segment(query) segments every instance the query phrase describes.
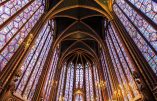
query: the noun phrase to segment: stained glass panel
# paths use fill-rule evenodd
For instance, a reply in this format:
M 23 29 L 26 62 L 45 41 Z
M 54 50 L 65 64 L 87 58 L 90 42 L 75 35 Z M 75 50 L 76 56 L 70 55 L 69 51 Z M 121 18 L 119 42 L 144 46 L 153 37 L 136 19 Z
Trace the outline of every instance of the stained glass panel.
M 66 86 L 65 91 L 64 101 L 72 101 L 73 94 L 73 90 L 74 76 L 74 64 L 71 62 L 68 67 L 67 70 L 68 68 L 67 72 L 66 83 L 65 88 Z
M 100 51 L 101 55 L 101 62 L 103 70 L 103 72 L 106 84 L 107 91 L 109 99 L 111 100 L 111 98 L 113 90 L 113 85 L 109 71 L 109 69 L 106 59 L 105 54 L 103 50 Z
M 153 47 L 157 52 L 157 31 L 144 19 L 139 15 L 138 15 L 136 11 L 135 11 L 126 3 L 119 0 L 118 0 L 117 4 L 119 5 L 122 10 L 123 8 L 123 10 L 128 17 L 132 19 L 128 19 L 131 20 L 133 23 L 139 30 L 142 34 L 141 36 L 147 39 L 149 43 L 153 46 Z M 123 6 L 124 5 L 126 6 Z
M 47 23 L 42 30 L 39 34 L 39 35 L 36 41 L 35 40 L 35 44 L 32 48 L 30 52 L 26 58 L 21 68 L 22 72 L 22 75 L 19 81 L 17 82 L 16 87 L 16 93 L 17 93 L 22 96 L 22 97 L 26 99 L 31 100 L 31 99 L 33 96 L 36 86 L 37 83 L 43 68 L 48 52 L 48 51 L 50 48 L 52 41 L 52 36 L 53 30 L 51 33 L 50 30 L 50 25 L 49 27 Z
M 64 68 L 63 70 L 62 68 L 63 74 L 61 73 L 60 81 L 57 95 L 57 99 L 60 101 L 64 100 L 65 101 L 72 101 L 72 99 L 75 100 L 80 101 L 84 101 L 85 96 L 86 94 L 86 99 L 87 101 L 91 101 L 95 99 L 97 99 L 97 101 L 102 101 L 101 89 L 99 88 L 94 88 L 94 85 L 95 79 L 93 78 L 92 71 L 93 73 L 92 68 L 93 68 L 91 64 L 90 63 L 86 63 L 84 68 L 82 64 L 76 64 L 74 68 L 74 64 L 71 62 L 70 61 L 69 65 L 65 66 L 64 64 Z M 96 77 L 96 81 L 100 83 L 97 70 L 95 73 L 98 76 L 94 76 Z M 94 89 L 97 89 L 98 93 L 96 97 L 94 94 Z M 96 71 L 96 68 L 95 69 Z
M 48 73 L 47 80 L 46 78 L 46 83 L 44 87 L 43 99 L 46 101 L 49 101 L 50 92 L 51 92 L 52 85 L 56 85 L 57 81 L 54 80 L 54 75 L 56 74 L 56 70 L 58 61 L 58 57 L 59 53 L 58 55 L 58 49 L 55 49 L 55 50 L 52 60 L 50 67 L 50 69 Z
M 119 0 L 119 1 L 117 0 L 118 5 L 115 4 L 113 7 L 114 7 L 114 10 L 125 27 L 128 32 L 128 33 L 135 43 L 139 49 L 142 53 L 145 58 L 148 62 L 150 66 L 151 66 L 153 71 L 157 74 L 157 56 L 156 52 L 157 50 L 157 41 L 156 37 L 157 35 L 157 31 L 153 29 L 150 25 L 131 8 L 123 1 Z M 124 11 L 124 14 L 123 11 L 121 9 L 125 10 Z M 121 8 L 118 7 L 120 6 Z
M 40 0 L 36 0 L 32 2 L 30 1 L 24 0 L 13 0 L 15 1 L 10 0 L 9 1 L 5 3 L 6 4 L 0 6 L 0 11 L 1 17 L 0 15 L 1 22 L 0 22 L 1 27 L 0 32 L 0 72 L 4 68 L 7 63 L 11 58 L 21 44 L 28 34 L 38 20 L 42 14 L 44 10 L 44 8 Z M 28 7 L 24 8 L 24 7 L 27 3 L 28 5 Z M 16 13 L 18 14 L 15 14 Z M 3 23 L 5 24 L 2 24 Z
M 134 80 L 132 76 L 132 72 L 136 71 L 135 70 L 135 68 L 132 64 L 129 57 L 127 56 L 129 55 L 125 53 L 127 53 L 125 49 L 124 51 L 124 47 L 119 39 L 117 34 L 112 26 L 109 25 L 108 30 L 109 32 L 107 34 L 106 40 L 109 51 L 114 67 L 118 80 L 120 89 L 121 89 L 125 101 L 131 100 L 138 95 L 139 95 L 139 92 L 135 89 L 138 89 Z
M 139 9 L 145 14 L 147 15 L 145 16 L 148 16 L 151 20 L 157 24 L 157 2 L 154 2 L 157 0 L 129 0 L 133 5 Z
M 100 80 L 97 67 L 93 62 L 93 68 L 92 66 L 93 70 L 94 79 L 93 77 L 94 80 L 95 86 L 95 90 L 96 96 L 95 94 L 95 99 L 97 99 L 97 101 L 102 101 L 102 97 L 100 85 L 98 84 L 100 84 Z M 92 98 L 93 100 L 93 97 Z
M 86 100 L 89 101 L 93 99 L 94 97 L 94 93 L 93 88 L 94 90 L 93 84 L 93 80 L 92 76 L 93 78 L 92 74 L 92 70 L 91 72 L 92 67 L 90 65 L 92 64 L 88 63 L 85 65 L 85 71 L 86 75 L 85 73 L 86 78 L 85 76 L 86 80 Z
M 64 63 L 64 66 L 62 68 L 61 75 L 60 79 L 59 86 L 57 94 L 57 101 L 62 101 L 63 94 L 63 90 L 65 77 L 66 67 L 66 63 Z

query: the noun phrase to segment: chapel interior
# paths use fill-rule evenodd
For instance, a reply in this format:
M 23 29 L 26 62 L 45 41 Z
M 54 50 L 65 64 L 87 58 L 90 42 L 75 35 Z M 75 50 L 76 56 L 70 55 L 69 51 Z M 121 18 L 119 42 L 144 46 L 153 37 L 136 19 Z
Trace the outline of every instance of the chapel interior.
M 0 101 L 157 101 L 157 0 L 0 0 Z

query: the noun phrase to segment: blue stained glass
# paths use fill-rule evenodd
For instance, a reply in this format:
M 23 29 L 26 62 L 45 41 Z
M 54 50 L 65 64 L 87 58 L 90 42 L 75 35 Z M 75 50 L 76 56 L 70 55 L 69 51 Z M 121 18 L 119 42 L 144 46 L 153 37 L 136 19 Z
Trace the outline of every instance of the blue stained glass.
M 42 71 L 44 64 L 46 60 L 46 58 L 48 54 L 48 52 L 52 43 L 52 37 L 51 35 L 53 32 L 54 31 L 50 32 L 50 28 L 47 23 L 45 25 L 39 34 L 39 35 L 35 42 L 33 47 L 32 47 L 30 52 L 27 56 L 22 66 L 21 65 L 22 75 L 16 85 L 16 93 L 17 93 L 23 97 L 25 99 L 31 100 L 33 96 L 35 89 Z
M 156 4 L 157 1 L 155 0 L 129 0 L 132 4 L 140 10 L 145 14 L 147 15 L 145 16 L 148 16 L 151 20 L 157 24 L 157 2 Z
M 133 19 L 131 19 L 132 23 L 134 23 L 137 28 L 141 31 L 142 35 L 141 37 L 141 35 L 135 28 L 131 23 L 130 20 L 129 22 L 130 17 L 126 11 L 125 10 L 126 8 L 127 11 L 129 7 L 130 8 L 128 4 L 124 3 L 126 2 L 122 0 L 118 0 L 116 1 L 117 3 L 120 7 L 120 8 L 116 5 L 116 3 L 113 7 L 115 12 L 116 13 L 123 24 L 128 32 L 128 33 L 131 37 L 139 49 L 142 53 L 145 58 L 149 63 L 150 64 L 151 64 L 150 60 L 155 61 L 154 58 L 156 56 L 155 51 L 157 51 L 157 44 L 156 46 L 157 38 L 157 31 L 151 26 L 141 17 L 134 11 L 134 12 L 136 15 L 137 16 Z M 153 71 L 156 73 L 157 63 L 156 61 L 154 65 L 149 65 L 151 66 Z M 143 23 L 143 25 L 141 26 L 138 25 L 138 22 L 141 20 Z M 125 14 L 129 17 L 129 19 L 125 16 L 121 10 L 119 10 L 121 9 L 119 8 L 123 9 Z M 146 38 L 148 42 L 146 42 L 146 40 L 142 37 L 145 37 Z M 151 45 L 153 48 L 150 47 L 150 45 Z M 127 21 L 127 25 L 126 23 Z M 150 44 L 149 46 L 149 42 Z M 124 6 L 125 4 L 125 7 Z
M 34 2 L 30 3 L 30 5 L 21 12 L 20 13 L 20 14 L 12 18 L 10 22 L 6 25 L 1 27 L 0 32 L 1 37 L 0 40 L 0 48 L 1 52 L 0 54 L 2 55 L 9 61 L 16 51 L 28 34 L 40 17 L 44 10 L 42 6 L 41 7 L 41 2 L 35 0 Z M 0 18 L 1 19 L 5 13 L 10 13 L 9 16 L 9 18 L 13 16 L 16 12 L 17 11 L 23 8 L 29 1 L 17 0 L 13 1 L 11 0 L 7 2 L 4 5 L 0 6 L 0 15 L 3 15 Z M 1 63 L 2 61 L 2 64 L 0 64 L 0 70 L 4 70 L 2 69 L 4 68 L 6 64 L 7 63 L 3 64 L 4 59 L 2 60 L 0 60 Z M 1 23 L 5 23 L 3 22 L 7 21 L 7 17 L 0 22 Z M 12 12 L 12 10 L 16 11 L 15 12 Z M 32 8 L 33 6 L 33 9 L 29 9 Z M 14 7 L 16 10 L 13 9 Z M 32 14 L 29 13 L 32 12 Z M 16 5 L 18 6 L 15 6 Z

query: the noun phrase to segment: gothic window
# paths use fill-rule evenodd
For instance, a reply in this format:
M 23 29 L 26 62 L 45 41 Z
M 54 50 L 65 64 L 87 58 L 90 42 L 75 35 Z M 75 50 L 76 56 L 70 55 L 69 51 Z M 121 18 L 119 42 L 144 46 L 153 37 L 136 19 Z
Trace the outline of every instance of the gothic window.
M 102 101 L 102 97 L 101 90 L 100 81 L 101 83 L 98 71 L 97 67 L 93 62 L 93 72 L 95 85 L 95 90 L 96 94 L 95 97 L 96 95 L 95 99 L 99 100 L 97 101 Z
M 157 74 L 157 30 L 155 30 L 151 24 L 150 24 L 141 16 L 132 8 L 124 1 L 126 0 L 116 0 L 116 2 L 113 7 L 115 12 L 116 13 L 118 17 L 121 21 L 128 32 L 128 33 L 135 43 L 139 49 L 142 53 L 145 58 L 148 62 L 153 71 Z M 135 2 L 134 2 L 130 0 L 133 4 L 146 14 L 146 16 L 149 16 L 155 23 L 154 19 L 156 19 L 157 14 L 155 9 L 157 4 L 151 0 L 148 0 L 144 1 L 138 0 Z M 151 13 L 151 14 L 148 13 L 152 12 Z M 148 11 L 146 10 L 149 9 Z M 151 17 L 152 16 L 154 17 Z
M 83 88 L 83 82 L 84 78 L 83 80 L 84 77 L 83 68 L 82 64 L 77 64 L 76 69 L 76 77 L 75 86 L 75 90 L 82 90 Z M 77 91 L 74 92 L 75 95 L 74 96 L 76 101 L 83 101 L 83 95 L 79 93 L 76 93 Z
M 118 80 L 120 89 L 121 89 L 122 93 L 124 97 L 125 101 L 130 100 L 131 100 L 136 96 L 140 93 L 137 91 L 137 87 L 135 82 L 133 78 L 131 73 L 132 73 L 134 70 L 135 72 L 134 67 L 131 62 L 126 53 L 127 53 L 124 49 L 123 45 L 122 44 L 117 36 L 117 33 L 113 30 L 112 26 L 109 26 L 109 27 L 106 39 L 107 45 L 109 49 L 109 54 L 110 52 L 111 57 Z
M 101 89 L 99 85 L 100 84 L 100 80 L 96 66 L 92 66 L 91 64 L 87 62 L 84 68 L 82 64 L 76 64 L 74 68 L 74 64 L 71 62 L 68 64 L 65 63 L 61 71 L 62 71 L 59 82 L 59 86 L 57 96 L 57 101 L 72 101 L 73 98 L 76 101 L 82 101 L 86 100 L 84 99 L 85 97 L 87 101 L 91 101 L 95 99 L 97 99 L 97 101 L 102 101 Z M 94 91 L 96 91 L 96 95 L 94 95 Z M 93 74 L 93 72 L 96 75 L 95 77 Z
M 157 24 L 157 2 L 154 2 L 157 0 L 128 0 L 139 9 L 145 14 L 147 15 L 145 16 L 147 16 L 153 21 Z
M 66 68 L 66 64 L 65 62 L 61 71 L 61 74 L 59 82 L 59 86 L 57 94 L 57 101 L 62 101 L 63 95 L 63 90 L 65 77 Z
M 113 84 L 111 80 L 111 76 L 109 72 L 109 68 L 107 63 L 104 51 L 103 50 L 99 53 L 101 53 L 101 61 L 103 70 L 104 74 L 103 72 L 106 83 L 107 92 L 109 97 L 110 100 L 113 93 Z
M 73 82 L 74 78 L 74 64 L 71 62 L 68 67 L 67 70 L 68 68 L 67 73 L 66 81 L 65 88 L 65 92 L 64 101 L 72 101 L 73 91 L 73 86 L 74 80 Z
M 43 3 L 42 5 L 42 0 L 21 0 L 1 0 L 0 3 L 0 71 L 4 70 L 3 69 L 16 51 L 23 41 L 26 38 L 30 31 L 39 19 L 42 14 L 43 14 L 44 8 Z
M 31 50 L 27 56 L 24 62 L 21 67 L 22 73 L 22 75 L 16 85 L 16 93 L 22 97 L 28 100 L 32 100 L 30 99 L 32 98 L 37 84 L 41 73 L 47 56 L 49 50 L 52 43 L 52 38 L 53 40 L 52 33 L 53 35 L 53 30 L 50 30 L 51 28 L 50 24 L 46 23 L 45 25 L 39 34 L 38 38 L 37 39 L 34 44 L 34 45 L 31 49 Z M 48 79 L 47 81 L 49 82 Z
M 86 80 L 85 78 L 86 84 L 86 100 L 89 101 L 93 99 L 94 97 L 94 93 L 93 88 L 94 90 L 93 85 L 93 80 L 92 75 L 93 77 L 92 73 L 92 69 L 91 71 L 92 67 L 90 65 L 92 64 L 88 63 L 85 65 L 85 74 L 86 78 L 85 76 Z
M 78 64 L 76 68 L 76 88 L 82 88 L 83 86 L 83 68 L 81 64 Z
M 47 76 L 46 83 L 44 87 L 43 98 L 45 101 L 48 101 L 49 100 L 50 92 L 51 94 L 52 85 L 55 86 L 56 86 L 56 85 L 58 82 L 54 80 L 54 76 L 56 73 L 56 69 L 58 61 L 58 53 L 59 53 L 58 49 L 55 49 L 55 50 L 52 60 L 50 67 L 50 69 Z

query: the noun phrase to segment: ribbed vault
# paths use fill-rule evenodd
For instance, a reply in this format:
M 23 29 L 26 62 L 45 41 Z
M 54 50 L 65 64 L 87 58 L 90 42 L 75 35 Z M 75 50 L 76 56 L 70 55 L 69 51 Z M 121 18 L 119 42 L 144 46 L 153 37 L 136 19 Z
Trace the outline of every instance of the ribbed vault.
M 97 59 L 99 58 L 99 51 L 98 51 L 102 45 L 99 45 L 102 43 L 98 42 L 98 37 L 102 39 L 104 38 L 104 27 L 103 29 L 104 24 L 104 20 L 111 19 L 111 17 L 107 10 L 101 7 L 97 1 L 91 0 L 72 0 L 74 1 L 66 0 L 59 0 L 61 1 L 56 1 L 52 3 L 48 3 L 47 8 L 48 13 L 47 16 L 50 19 L 54 19 L 56 27 L 55 30 L 56 35 L 56 39 L 54 47 L 58 45 L 61 46 L 60 55 L 61 59 L 60 63 L 61 62 L 65 61 L 65 58 L 68 62 L 70 58 L 71 59 L 80 57 L 79 61 L 83 58 L 82 62 L 83 61 L 91 61 L 93 60 L 99 62 Z M 48 1 L 46 2 L 50 2 L 52 1 Z
M 157 39 L 157 7 L 157 2 L 154 0 L 134 0 L 0 0 L 0 79 L 0 101 L 79 101 L 109 101 L 113 100 L 120 101 L 153 101 L 157 100 Z
M 92 73 L 96 70 L 99 76 L 101 68 L 100 63 L 100 52 L 101 48 L 105 48 L 103 41 L 105 36 L 104 26 L 104 22 L 105 20 L 108 24 L 108 20 L 111 20 L 112 18 L 106 9 L 102 8 L 97 1 L 91 0 L 72 0 L 74 1 L 66 0 L 61 0 L 51 5 L 47 5 L 47 10 L 48 14 L 46 15 L 48 20 L 49 19 L 53 19 L 55 23 L 55 36 L 53 49 L 58 46 L 60 47 L 60 57 L 58 65 L 58 69 L 60 66 L 63 71 L 66 62 L 67 72 L 69 67 L 69 66 L 73 64 L 75 68 L 71 68 L 70 71 L 73 69 L 77 71 L 78 67 L 76 67 L 80 65 L 84 68 L 82 69 L 80 68 L 79 70 L 83 70 L 84 72 L 88 70 Z M 74 93 L 81 91 L 84 94 L 86 94 L 86 88 L 84 85 L 85 89 L 84 87 L 82 91 L 82 88 L 74 87 L 74 91 L 73 94 L 76 95 L 74 98 L 78 95 Z M 96 79 L 93 78 L 97 76 L 93 74 L 93 77 L 91 74 L 91 78 L 97 81 L 89 81 L 92 82 L 97 82 L 101 77 Z M 75 80 L 77 77 L 74 72 L 74 81 L 69 81 L 70 82 L 75 84 Z M 70 91 L 65 89 L 67 88 L 65 86 L 63 92 L 64 93 L 67 91 L 69 92 Z M 83 79 L 84 83 L 83 83 L 85 86 L 85 75 L 84 73 Z M 61 95 L 57 98 L 64 97 L 62 96 L 66 97 L 66 94 Z M 68 81 L 66 81 L 64 81 L 66 85 Z M 98 95 L 97 96 L 101 97 L 103 95 Z M 88 76 L 90 75 L 87 72 Z M 94 96 L 96 96 L 96 95 L 95 93 Z M 98 90 L 96 87 L 95 90 L 97 89 Z M 92 96 L 91 99 L 93 99 Z

